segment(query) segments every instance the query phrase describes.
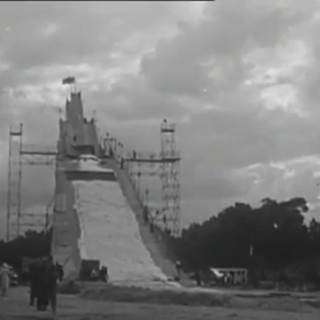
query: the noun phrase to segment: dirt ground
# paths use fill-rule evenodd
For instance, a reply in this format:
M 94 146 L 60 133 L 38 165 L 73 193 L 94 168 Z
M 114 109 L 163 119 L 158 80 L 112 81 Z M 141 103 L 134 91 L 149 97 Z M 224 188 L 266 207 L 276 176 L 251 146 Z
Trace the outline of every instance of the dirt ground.
M 293 320 L 297 319 L 306 320 L 319 320 L 320 316 L 320 305 L 317 307 L 313 307 L 306 303 L 297 303 L 297 300 L 290 298 L 283 299 L 275 298 L 267 300 L 260 297 L 252 298 L 235 297 L 230 308 L 212 307 L 196 307 L 130 303 L 122 303 L 102 301 L 92 301 L 82 299 L 76 296 L 68 295 L 59 295 L 58 300 L 58 311 L 55 319 L 78 320 L 100 320 L 105 319 L 148 320 L 152 319 L 200 320 L 205 319 L 224 320 L 232 318 L 242 320 Z M 28 288 L 12 288 L 7 298 L 0 298 L 0 319 L 7 320 L 30 319 L 52 319 L 51 312 L 37 312 L 34 307 L 28 307 Z

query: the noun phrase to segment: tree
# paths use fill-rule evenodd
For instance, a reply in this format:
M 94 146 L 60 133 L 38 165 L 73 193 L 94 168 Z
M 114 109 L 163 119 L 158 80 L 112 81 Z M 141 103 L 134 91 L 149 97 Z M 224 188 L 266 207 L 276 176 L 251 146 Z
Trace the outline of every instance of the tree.
M 295 197 L 288 200 L 279 202 L 269 198 L 262 199 L 260 208 L 253 208 L 249 205 L 244 203 L 236 203 L 201 224 L 193 224 L 182 232 L 181 237 L 172 241 L 177 256 L 191 269 L 196 267 L 203 269 L 211 267 L 249 267 L 255 270 L 270 272 L 284 272 L 290 268 L 299 274 L 300 270 L 315 270 L 316 261 L 320 261 L 320 224 L 313 219 L 308 227 L 304 224 L 304 214 L 309 210 L 305 198 Z M 300 261 L 312 261 L 302 268 Z M 253 256 L 250 256 L 250 248 L 253 249 Z
M 0 261 L 1 263 L 5 262 L 13 266 L 18 269 L 20 268 L 21 260 L 22 257 L 38 258 L 45 256 L 49 254 L 51 249 L 52 229 L 46 232 L 27 231 L 24 235 L 17 238 L 8 242 L 0 241 Z

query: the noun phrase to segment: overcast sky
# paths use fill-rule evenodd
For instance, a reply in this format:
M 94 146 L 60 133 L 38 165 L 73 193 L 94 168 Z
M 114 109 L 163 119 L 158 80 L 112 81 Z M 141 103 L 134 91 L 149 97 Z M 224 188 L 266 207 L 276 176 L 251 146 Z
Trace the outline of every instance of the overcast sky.
M 182 212 L 185 223 L 206 219 L 237 200 L 257 205 L 262 198 L 269 197 L 281 200 L 295 196 L 304 196 L 312 207 L 309 216 L 319 216 L 320 202 L 317 198 L 319 191 L 317 173 L 320 169 L 320 108 L 318 104 L 320 79 L 320 0 L 301 1 L 297 0 L 219 0 L 210 2 L 0 2 L 0 13 L 0 170 L 2 219 L 5 215 L 7 168 L 8 128 L 9 123 L 24 122 L 26 143 L 56 145 L 59 117 L 58 108 L 64 106 L 66 94 L 60 79 L 70 75 L 76 77 L 83 96 L 87 114 L 90 118 L 95 108 L 102 132 L 107 130 L 120 139 L 127 148 L 155 151 L 159 149 L 159 126 L 162 119 L 166 118 L 177 124 L 177 142 L 182 154 Z M 52 195 L 53 177 L 46 169 L 32 170 L 26 167 L 23 174 L 24 210 L 46 204 Z

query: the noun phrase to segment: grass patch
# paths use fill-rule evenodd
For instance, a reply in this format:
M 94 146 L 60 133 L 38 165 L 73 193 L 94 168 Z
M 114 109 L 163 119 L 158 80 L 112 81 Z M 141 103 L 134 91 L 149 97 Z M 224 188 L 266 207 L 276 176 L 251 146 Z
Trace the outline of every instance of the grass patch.
M 100 300 L 116 302 L 146 303 L 165 305 L 176 305 L 199 306 L 228 306 L 232 297 L 224 295 L 217 295 L 210 293 L 202 293 L 167 290 L 153 290 L 146 288 L 114 286 L 110 284 L 102 288 L 92 288 L 84 289 L 80 296 L 85 299 L 96 300 Z

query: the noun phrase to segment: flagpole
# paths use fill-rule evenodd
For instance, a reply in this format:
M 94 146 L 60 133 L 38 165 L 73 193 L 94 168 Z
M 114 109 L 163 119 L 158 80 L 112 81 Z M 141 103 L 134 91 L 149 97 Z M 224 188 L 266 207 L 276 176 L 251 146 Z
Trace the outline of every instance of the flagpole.
M 76 92 L 76 81 L 75 77 L 70 77 L 69 75 L 69 77 L 62 79 L 62 85 L 68 85 L 69 89 L 68 87 L 67 93 L 70 97 L 72 92 Z M 68 97 L 67 98 L 68 100 Z

